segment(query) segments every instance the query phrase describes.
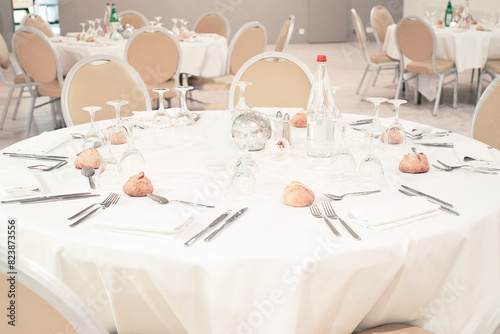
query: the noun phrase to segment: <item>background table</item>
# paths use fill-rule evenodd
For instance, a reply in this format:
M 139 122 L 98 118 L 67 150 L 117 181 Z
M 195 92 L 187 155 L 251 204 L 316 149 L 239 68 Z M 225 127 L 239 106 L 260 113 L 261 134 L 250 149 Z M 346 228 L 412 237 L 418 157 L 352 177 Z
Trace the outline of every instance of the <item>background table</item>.
M 189 211 L 194 217 L 193 225 L 175 238 L 159 234 L 129 234 L 94 229 L 90 220 L 73 229 L 68 227 L 67 218 L 96 199 L 25 205 L 12 204 L 0 206 L 0 229 L 5 232 L 7 217 L 18 218 L 18 250 L 20 259 L 30 258 L 64 281 L 91 307 L 109 330 L 117 329 L 119 333 L 346 333 L 387 322 L 411 322 L 437 333 L 493 333 L 500 320 L 500 202 L 498 198 L 500 177 L 462 171 L 447 173 L 433 169 L 425 174 L 402 174 L 397 168 L 402 153 L 377 147 L 376 152 L 384 164 L 386 184 L 380 194 L 348 198 L 332 204 L 340 212 L 356 203 L 370 203 L 377 200 L 399 198 L 399 184 L 407 184 L 453 203 L 462 216 L 441 213 L 432 217 L 383 231 L 377 231 L 352 225 L 364 240 L 356 241 L 335 221 L 344 237 L 336 238 L 321 219 L 312 218 L 308 208 L 295 208 L 284 205 L 281 200 L 282 189 L 293 180 L 301 181 L 313 189 L 319 202 L 326 200 L 322 192 L 340 193 L 356 186 L 331 179 L 328 174 L 329 159 L 310 159 L 305 152 L 306 129 L 292 129 L 294 147 L 289 158 L 283 161 L 270 161 L 262 150 L 253 154 L 260 168 L 258 198 L 248 203 L 235 202 L 228 192 L 232 166 L 240 154 L 230 136 L 230 111 L 206 111 L 192 129 L 179 129 L 171 138 L 180 138 L 175 145 L 144 130 L 136 130 L 136 145 L 143 153 L 148 164 L 147 174 L 155 185 L 155 192 L 168 198 L 208 202 L 217 208 Z M 58 192 L 88 190 L 88 182 L 71 163 L 54 172 L 37 174 L 37 179 L 45 191 Z M 199 241 L 189 248 L 182 245 L 188 238 L 227 209 L 237 210 L 244 206 L 250 207 L 240 219 L 209 243 Z M 0 183 L 22 178 L 33 161 L 0 156 Z M 419 147 L 434 164 L 436 159 L 455 164 L 458 160 L 454 149 Z M 367 154 L 367 147 L 362 133 L 350 129 L 347 141 L 358 162 Z M 130 198 L 123 194 L 118 206 L 133 206 L 143 211 L 153 202 L 146 198 Z M 75 155 L 80 149 L 78 141 L 70 139 L 51 153 Z M 453 133 L 450 138 L 457 146 L 485 149 L 485 145 Z M 57 131 L 52 135 L 87 131 L 88 124 Z M 3 151 L 12 151 L 26 144 L 22 142 Z M 492 156 L 499 162 L 500 152 L 491 149 Z M 418 124 L 402 121 L 409 130 Z M 5 233 L 1 232 L 0 241 L 5 243 Z

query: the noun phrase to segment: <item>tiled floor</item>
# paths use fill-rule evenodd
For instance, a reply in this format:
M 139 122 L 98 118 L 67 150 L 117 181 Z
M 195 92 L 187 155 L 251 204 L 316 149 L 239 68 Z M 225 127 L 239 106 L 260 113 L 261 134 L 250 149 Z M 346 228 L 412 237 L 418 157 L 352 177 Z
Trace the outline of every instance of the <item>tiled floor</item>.
M 373 115 L 373 107 L 371 103 L 364 101 L 355 93 L 366 64 L 357 43 L 345 43 L 313 44 L 291 44 L 286 51 L 302 60 L 314 74 L 316 54 L 325 54 L 328 58 L 328 69 L 332 84 L 343 89 L 336 94 L 336 101 L 341 112 Z M 427 101 L 423 98 L 421 105 L 414 105 L 411 91 L 409 97 L 409 103 L 401 107 L 401 118 L 410 120 L 453 131 L 464 135 L 468 135 L 474 109 L 474 102 L 476 80 L 471 84 L 471 72 L 467 71 L 459 74 L 459 97 L 457 110 L 452 108 L 452 90 L 451 86 L 444 88 L 442 100 L 437 117 L 432 116 L 432 110 L 434 103 Z M 29 106 L 29 98 L 21 101 L 21 106 L 16 121 L 12 120 L 14 102 L 9 109 L 4 129 L 0 131 L 0 149 L 18 141 L 24 139 L 26 125 Z M 223 109 L 227 102 L 227 91 L 197 91 L 193 93 L 193 97 L 206 103 L 205 105 L 193 103 L 189 106 L 191 110 L 214 109 Z M 45 106 L 36 110 L 32 127 L 31 136 L 53 129 L 50 108 Z M 375 87 L 369 88 L 368 96 L 381 96 L 393 99 L 396 87 L 392 75 L 379 77 Z M 0 112 L 2 112 L 7 98 L 8 90 L 3 83 L 0 87 Z M 389 105 L 382 105 L 381 110 L 381 117 L 393 117 L 393 112 Z M 272 50 L 274 46 L 270 45 L 267 50 Z M 375 49 L 375 45 L 371 44 L 371 48 Z M 39 102 L 44 102 L 42 97 Z

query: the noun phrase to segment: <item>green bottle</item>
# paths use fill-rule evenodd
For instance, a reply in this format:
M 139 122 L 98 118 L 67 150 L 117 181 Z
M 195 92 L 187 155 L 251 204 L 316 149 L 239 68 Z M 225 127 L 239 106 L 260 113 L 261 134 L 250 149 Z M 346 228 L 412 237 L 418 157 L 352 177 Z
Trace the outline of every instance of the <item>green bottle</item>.
M 110 22 L 119 22 L 116 10 L 116 7 L 114 3 L 113 2 L 112 6 L 110 18 Z
M 451 22 L 452 22 L 453 18 L 453 10 L 451 2 L 451 0 L 449 0 L 448 3 L 445 13 L 445 17 L 444 24 L 445 27 L 449 27 Z

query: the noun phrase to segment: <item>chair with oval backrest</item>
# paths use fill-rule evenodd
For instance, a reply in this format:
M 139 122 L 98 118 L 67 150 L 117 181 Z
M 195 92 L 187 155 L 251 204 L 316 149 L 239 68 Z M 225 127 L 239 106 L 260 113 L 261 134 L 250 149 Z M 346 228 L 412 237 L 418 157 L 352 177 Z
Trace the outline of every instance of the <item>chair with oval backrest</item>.
M 66 78 L 62 91 L 62 107 L 64 120 L 68 126 L 76 125 L 90 122 L 90 117 L 88 112 L 81 110 L 87 106 L 99 106 L 103 109 L 96 113 L 95 120 L 114 119 L 116 115 L 113 107 L 106 105 L 107 100 L 125 100 L 130 103 L 121 107 L 121 115 L 125 117 L 132 116 L 132 111 L 138 111 L 151 110 L 151 102 L 148 90 L 141 77 L 133 67 L 123 60 L 111 56 L 101 55 L 96 55 L 80 61 L 72 67 Z
M 147 86 L 152 99 L 157 99 L 159 95 L 151 90 L 155 88 L 167 88 L 171 91 L 165 92 L 164 97 L 171 104 L 170 98 L 177 96 L 174 87 L 179 86 L 179 80 L 181 61 L 182 58 L 180 46 L 175 36 L 165 28 L 156 26 L 148 26 L 138 30 L 128 39 L 125 51 L 125 58 L 130 65 L 137 71 Z
M 41 31 L 49 38 L 54 36 L 54 34 L 50 26 L 42 17 L 37 14 L 30 13 L 25 16 L 22 20 L 20 24 L 21 27 L 32 27 Z
M 60 111 L 60 100 L 63 81 L 62 71 L 58 56 L 48 39 L 41 31 L 31 27 L 22 27 L 15 32 L 12 39 L 12 47 L 15 58 L 20 67 L 23 72 L 31 97 L 31 104 L 26 131 L 26 138 L 30 133 L 34 111 L 37 108 L 50 103 L 54 127 L 57 127 L 56 112 Z M 42 96 L 50 97 L 48 102 L 35 106 L 36 99 Z
M 267 52 L 255 56 L 246 62 L 235 75 L 229 91 L 228 104 L 228 109 L 231 110 L 237 102 L 239 98 L 239 92 L 236 88 L 236 82 L 241 81 L 247 81 L 252 83 L 245 92 L 245 98 L 246 104 L 250 107 L 280 107 L 285 108 L 289 107 L 306 108 L 312 84 L 313 75 L 304 63 L 297 58 L 289 54 L 281 52 Z
M 5 105 L 0 123 L 0 130 L 2 130 L 4 125 L 10 104 L 11 100 L 13 99 L 17 100 L 12 119 L 14 120 L 18 111 L 20 102 L 23 97 L 24 90 L 29 86 L 28 85 L 23 74 L 17 74 L 14 68 L 11 63 L 10 58 L 9 51 L 4 39 L 0 33 L 0 78 L 5 85 L 9 87 L 9 91 Z M 19 88 L 19 93 L 17 97 L 12 98 L 14 91 Z M 13 76 L 12 80 L 9 80 L 10 76 Z M 10 73 L 7 72 L 10 68 Z
M 382 52 L 382 47 L 385 40 L 386 31 L 388 26 L 389 26 L 395 23 L 389 11 L 383 6 L 378 5 L 373 7 L 370 13 L 370 23 L 374 30 L 374 35 L 380 52 Z
M 477 103 L 473 117 L 470 132 L 470 137 L 480 141 L 497 149 L 500 150 L 500 110 L 498 106 L 500 105 L 500 76 L 497 76 L 488 86 Z
M 401 18 L 396 28 L 396 40 L 400 54 L 400 74 L 395 98 L 398 99 L 403 81 L 407 81 L 416 78 L 415 100 L 417 103 L 418 97 L 418 79 L 420 74 L 439 76 L 438 89 L 436 99 L 434 106 L 433 115 L 436 116 L 441 96 L 443 86 L 454 82 L 453 109 L 457 107 L 458 74 L 453 60 L 436 59 L 436 37 L 434 32 L 430 26 L 421 18 L 413 16 Z M 410 73 L 414 75 L 409 78 L 403 78 L 405 73 Z M 454 78 L 447 82 L 444 81 L 447 76 L 453 76 Z
M 295 17 L 294 15 L 290 15 L 285 21 L 278 36 L 277 42 L 276 42 L 274 51 L 281 52 L 285 52 L 290 40 L 293 33 L 295 22 Z
M 149 22 L 147 18 L 141 13 L 137 11 L 133 10 L 128 10 L 118 13 L 118 17 L 121 25 L 125 27 L 126 24 L 128 24 L 135 28 L 133 29 L 138 29 L 149 25 Z
M 63 282 L 29 259 L 21 257 L 16 264 L 17 275 L 13 274 L 7 262 L 7 251 L 5 246 L 0 246 L 0 287 L 5 293 L 5 300 L 8 301 L 7 294 L 13 284 L 15 287 L 15 297 L 10 300 L 16 301 L 15 306 L 17 319 L 6 318 L 0 324 L 0 333 L 75 333 L 84 334 L 89 333 L 102 334 L 109 333 L 95 315 L 95 311 L 86 304 Z M 13 320 L 14 327 L 7 322 Z
M 193 27 L 194 32 L 199 33 L 214 33 L 226 38 L 229 40 L 230 36 L 230 27 L 228 19 L 220 13 L 213 12 L 209 12 L 204 14 L 198 18 Z
M 485 74 L 489 75 L 491 78 L 491 80 L 493 80 L 500 75 L 500 59 L 495 60 L 493 59 L 491 60 L 487 60 L 485 65 L 483 69 L 481 70 L 480 75 L 478 80 L 477 93 L 477 100 L 478 102 L 481 96 L 482 88 L 483 81 L 486 81 Z
M 369 87 L 380 74 L 380 70 L 389 70 L 393 71 L 398 69 L 399 65 L 399 61 L 391 58 L 385 54 L 377 54 L 369 55 L 367 48 L 367 39 L 363 23 L 356 10 L 352 7 L 351 12 L 351 16 L 358 41 L 363 53 L 366 62 L 368 63 L 358 87 L 356 94 L 358 94 L 362 86 L 368 71 L 371 70 L 371 75 L 369 80 L 365 87 L 361 100 L 365 99 Z

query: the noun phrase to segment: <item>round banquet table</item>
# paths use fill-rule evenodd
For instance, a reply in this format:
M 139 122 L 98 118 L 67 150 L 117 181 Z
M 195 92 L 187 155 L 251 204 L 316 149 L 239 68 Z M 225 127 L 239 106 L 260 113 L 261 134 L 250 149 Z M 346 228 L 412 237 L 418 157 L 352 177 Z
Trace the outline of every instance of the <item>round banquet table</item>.
M 195 34 L 190 38 L 179 42 L 182 56 L 180 72 L 203 77 L 217 77 L 225 74 L 225 68 L 227 53 L 227 41 L 224 37 L 214 34 Z M 52 45 L 57 53 L 64 76 L 68 73 L 72 66 L 82 59 L 95 55 L 103 54 L 117 57 L 121 59 L 125 59 L 125 51 L 127 40 L 114 41 L 106 38 L 97 38 L 96 42 L 77 41 L 74 37 L 64 36 L 60 36 L 51 38 Z
M 332 177 L 329 172 L 329 159 L 309 158 L 306 153 L 306 129 L 293 128 L 291 154 L 283 161 L 270 160 L 262 150 L 252 153 L 260 169 L 256 194 L 248 202 L 238 202 L 230 193 L 231 168 L 241 154 L 230 137 L 230 111 L 205 111 L 194 127 L 170 129 L 160 134 L 148 129 L 134 131 L 135 143 L 147 162 L 146 174 L 152 181 L 155 193 L 170 198 L 213 204 L 216 208 L 196 208 L 178 204 L 160 205 L 145 197 L 130 198 L 119 188 L 112 190 L 121 194 L 120 202 L 74 228 L 70 228 L 67 218 L 88 205 L 102 200 L 111 190 L 96 189 L 101 197 L 33 204 L 0 204 L 1 243 L 6 244 L 7 218 L 17 218 L 18 261 L 29 258 L 62 280 L 86 302 L 109 331 L 123 333 L 348 333 L 385 323 L 402 322 L 416 324 L 436 333 L 494 333 L 500 321 L 500 205 L 500 177 L 463 170 L 443 172 L 433 168 L 425 174 L 405 174 L 398 170 L 399 161 L 412 145 L 424 153 L 433 164 L 437 159 L 456 165 L 465 150 L 487 154 L 498 166 L 500 152 L 464 136 L 453 134 L 443 140 L 454 143 L 455 148 L 421 146 L 410 141 L 403 150 L 394 150 L 375 143 L 375 152 L 382 162 L 385 172 L 380 193 L 348 197 L 332 204 L 341 217 L 350 209 L 378 203 L 390 207 L 406 196 L 397 191 L 404 184 L 452 203 L 459 216 L 442 212 L 403 224 L 389 224 L 387 228 L 366 227 L 348 222 L 363 239 L 357 242 L 336 220 L 331 220 L 343 236 L 337 238 L 322 220 L 314 218 L 307 208 L 287 207 L 281 198 L 284 187 L 294 180 L 303 182 L 315 192 L 317 203 L 327 201 L 322 192 L 338 194 L 350 190 L 361 190 L 355 181 Z M 46 194 L 88 191 L 88 182 L 72 164 L 82 143 L 70 137 L 70 133 L 88 131 L 89 124 L 47 132 L 5 148 L 2 152 L 25 151 L 69 155 L 69 164 L 50 172 L 34 172 L 25 167 L 38 161 L 0 156 L 0 184 L 3 188 L 36 185 Z M 249 208 L 240 218 L 208 243 L 200 239 L 189 248 L 183 243 L 226 210 L 236 211 L 243 207 Z M 172 220 L 174 207 L 191 218 L 176 234 L 147 231 L 150 220 Z M 363 132 L 347 129 L 347 142 L 358 163 L 368 152 Z M 134 218 L 144 225 L 144 231 L 98 228 L 103 218 L 121 223 L 135 223 Z M 403 120 L 407 130 L 424 126 Z M 102 121 L 97 125 L 103 128 L 114 121 Z M 392 119 L 382 119 L 388 125 Z

